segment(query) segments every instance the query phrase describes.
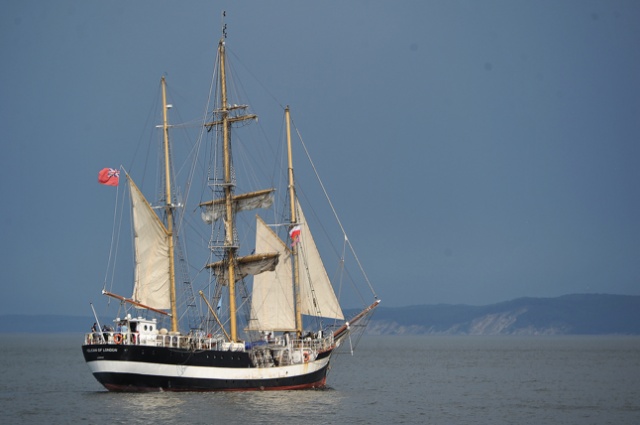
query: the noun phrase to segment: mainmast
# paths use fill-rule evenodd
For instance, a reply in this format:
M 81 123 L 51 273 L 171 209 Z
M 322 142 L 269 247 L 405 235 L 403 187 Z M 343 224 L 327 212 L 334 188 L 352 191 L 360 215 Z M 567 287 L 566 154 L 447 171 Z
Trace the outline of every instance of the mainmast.
M 164 76 L 161 78 L 163 109 L 163 128 L 164 148 L 165 170 L 165 193 L 166 201 L 165 208 L 167 219 L 167 233 L 169 241 L 169 265 L 170 287 L 171 319 L 172 332 L 178 332 L 178 320 L 176 294 L 174 253 L 173 226 L 173 210 L 171 190 L 170 157 L 169 140 L 168 107 L 166 99 L 166 82 Z
M 229 290 L 230 328 L 230 338 L 232 342 L 237 341 L 237 314 L 235 290 L 235 258 L 237 248 L 234 243 L 233 191 L 233 186 L 231 166 L 230 127 L 227 97 L 225 55 L 224 37 L 219 41 L 220 73 L 221 101 L 220 111 L 222 123 L 221 124 L 223 132 L 224 188 L 225 212 L 225 244 L 227 267 L 228 274 L 227 274 Z
M 223 171 L 224 211 L 223 215 L 224 219 L 225 235 L 224 248 L 225 254 L 224 263 L 227 273 L 226 277 L 229 293 L 229 300 L 230 330 L 229 335 L 232 342 L 238 341 L 237 324 L 236 285 L 236 277 L 242 278 L 243 274 L 236 271 L 236 263 L 247 260 L 237 256 L 238 247 L 235 240 L 235 215 L 236 211 L 234 207 L 238 200 L 234 195 L 235 186 L 232 166 L 231 145 L 231 128 L 234 123 L 257 118 L 252 114 L 238 115 L 234 113 L 247 107 L 240 105 L 229 106 L 227 95 L 225 43 L 225 32 L 218 45 L 219 58 L 220 92 L 220 108 L 217 112 L 221 119 L 205 124 L 206 127 L 221 126 L 223 139 Z M 248 197 L 259 195 L 258 193 L 251 193 Z
M 203 220 L 210 224 L 215 223 L 218 219 L 222 219 L 224 223 L 224 239 L 222 247 L 217 242 L 211 247 L 215 249 L 222 248 L 223 252 L 222 260 L 205 266 L 214 270 L 214 274 L 219 283 L 228 287 L 229 299 L 229 328 L 228 339 L 233 342 L 238 342 L 237 317 L 236 281 L 241 280 L 249 274 L 254 275 L 269 270 L 273 270 L 277 262 L 278 254 L 274 252 L 268 253 L 258 253 L 245 256 L 239 256 L 235 232 L 235 216 L 238 212 L 252 209 L 269 207 L 273 199 L 273 188 L 235 195 L 235 178 L 233 170 L 231 142 L 231 128 L 235 123 L 258 118 L 255 114 L 244 113 L 248 105 L 229 105 L 227 93 L 225 42 L 226 32 L 223 30 L 223 36 L 218 44 L 220 89 L 220 105 L 214 112 L 214 120 L 203 125 L 210 130 L 214 127 L 222 127 L 222 175 L 219 182 L 217 171 L 214 170 L 215 191 L 213 200 L 201 203 L 200 206 L 204 208 Z M 222 188 L 222 196 L 218 197 L 218 187 Z
M 287 139 L 288 161 L 288 174 L 289 180 L 288 184 L 289 188 L 290 206 L 290 216 L 291 226 L 297 225 L 296 210 L 296 203 L 293 167 L 290 122 L 290 111 L 288 105 L 285 110 L 286 131 Z M 298 254 L 298 249 L 297 244 L 294 243 L 292 247 L 293 261 L 294 288 L 295 300 L 296 324 L 296 331 L 299 337 L 302 333 L 303 329 L 301 307 L 301 299 L 299 273 Z

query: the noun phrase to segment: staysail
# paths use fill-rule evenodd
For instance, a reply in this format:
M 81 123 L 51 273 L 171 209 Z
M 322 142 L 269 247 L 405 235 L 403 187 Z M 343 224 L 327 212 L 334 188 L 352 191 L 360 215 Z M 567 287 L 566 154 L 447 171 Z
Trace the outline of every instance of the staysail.
M 130 186 L 130 191 L 132 203 L 134 235 L 135 261 L 135 284 L 132 299 L 140 303 L 158 309 L 167 309 L 171 308 L 170 291 L 170 262 L 169 253 L 170 237 L 164 225 L 131 178 L 127 175 Z
M 295 331 L 294 306 L 294 299 L 292 279 L 291 253 L 285 244 L 265 223 L 261 218 L 257 216 L 256 233 L 256 252 L 278 252 L 280 260 L 274 270 L 255 276 L 253 282 L 253 291 L 251 309 L 251 319 L 246 330 Z
M 301 313 L 304 315 L 331 318 L 342 320 L 344 316 L 311 233 L 303 213 L 300 205 L 298 203 L 298 220 L 300 224 L 301 232 L 297 244 L 299 250 L 301 306 Z

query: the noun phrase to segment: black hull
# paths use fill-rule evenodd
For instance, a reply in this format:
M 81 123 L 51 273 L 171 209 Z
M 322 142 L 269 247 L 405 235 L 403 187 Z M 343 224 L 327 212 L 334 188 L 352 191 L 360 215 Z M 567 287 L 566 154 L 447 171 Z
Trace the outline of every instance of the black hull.
M 331 351 L 320 353 L 316 359 L 308 364 L 290 366 L 291 373 L 273 378 L 258 378 L 251 372 L 257 370 L 252 364 L 247 352 L 236 352 L 211 350 L 195 351 L 165 347 L 157 347 L 126 345 L 84 345 L 83 350 L 84 356 L 96 379 L 106 388 L 111 391 L 237 391 L 264 390 L 281 390 L 322 388 L 325 384 Z M 201 372 L 204 377 L 178 373 L 184 370 Z M 266 372 L 272 372 L 279 367 L 262 369 Z
M 326 377 L 326 367 L 313 374 L 291 378 L 280 379 L 243 381 L 239 380 L 219 380 L 183 378 L 114 373 L 94 373 L 95 378 L 109 391 L 124 392 L 191 391 L 197 392 L 218 391 L 247 391 L 270 390 L 291 390 L 324 388 Z

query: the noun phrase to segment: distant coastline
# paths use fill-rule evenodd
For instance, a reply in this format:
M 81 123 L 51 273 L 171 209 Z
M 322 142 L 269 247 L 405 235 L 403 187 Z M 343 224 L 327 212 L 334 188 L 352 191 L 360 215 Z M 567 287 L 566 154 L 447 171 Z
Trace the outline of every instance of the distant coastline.
M 521 298 L 505 302 L 482 306 L 437 304 L 394 308 L 379 307 L 368 326 L 367 333 L 381 335 L 617 335 L 640 335 L 640 296 L 600 294 L 574 294 L 551 298 Z
M 366 330 L 369 335 L 640 335 L 640 296 L 600 294 L 574 294 L 551 298 L 520 298 L 505 302 L 481 306 L 440 304 L 434 305 L 420 305 L 394 308 L 381 306 L 377 308 Z M 87 316 L 42 315 L 0 315 L 0 333 L 87 333 L 95 319 Z M 345 311 L 348 318 L 352 311 Z
M 95 320 L 88 316 L 47 315 L 0 315 L 0 333 L 38 333 L 42 334 L 49 333 L 78 333 L 89 332 L 91 327 Z

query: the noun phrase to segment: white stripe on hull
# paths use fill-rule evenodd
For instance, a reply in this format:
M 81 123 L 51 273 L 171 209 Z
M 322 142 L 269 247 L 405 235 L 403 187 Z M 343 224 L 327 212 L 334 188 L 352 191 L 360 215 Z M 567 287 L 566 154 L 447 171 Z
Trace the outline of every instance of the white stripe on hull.
M 330 356 L 328 357 L 307 363 L 285 366 L 262 368 L 231 368 L 199 366 L 189 366 L 127 361 L 98 360 L 87 362 L 92 373 L 118 373 L 183 378 L 242 380 L 290 378 L 296 376 L 300 376 L 315 372 L 329 364 Z

